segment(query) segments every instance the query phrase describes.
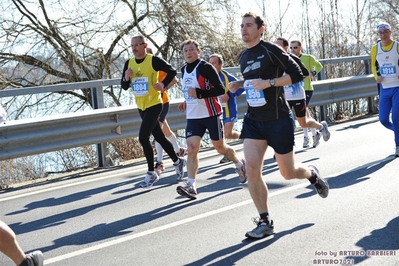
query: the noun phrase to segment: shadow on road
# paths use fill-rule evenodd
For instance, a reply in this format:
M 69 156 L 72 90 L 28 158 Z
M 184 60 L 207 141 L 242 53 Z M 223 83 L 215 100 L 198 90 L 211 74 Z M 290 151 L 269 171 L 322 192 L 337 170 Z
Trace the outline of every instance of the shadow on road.
M 189 264 L 185 264 L 185 266 L 208 265 L 235 265 L 236 262 L 251 254 L 252 253 L 265 248 L 271 245 L 275 242 L 287 235 L 290 235 L 296 232 L 301 230 L 306 229 L 314 225 L 312 222 L 307 224 L 303 224 L 289 230 L 278 232 L 273 236 L 263 239 L 255 241 L 253 240 L 245 239 L 240 243 L 215 252 L 210 254 L 203 258 Z M 216 260 L 220 258 L 223 259 Z M 210 262 L 215 261 L 212 263 Z
M 337 189 L 351 186 L 367 180 L 371 177 L 368 176 L 379 170 L 392 161 L 396 158 L 392 155 L 380 160 L 374 161 L 358 167 L 342 174 L 335 176 L 327 178 L 330 188 L 331 189 Z M 309 189 L 309 192 L 298 195 L 297 198 L 303 198 L 310 197 L 314 195 L 314 188 L 311 184 L 305 188 Z
M 398 233 L 399 223 L 399 216 L 386 223 L 388 224 L 383 228 L 374 230 L 368 235 L 359 240 L 356 244 L 358 246 L 365 252 L 365 256 L 348 256 L 347 259 L 353 259 L 354 263 L 357 264 L 368 259 L 372 257 L 379 257 L 384 258 L 385 262 L 391 261 L 393 263 L 390 265 L 399 265 L 398 259 L 399 257 L 399 238 L 397 237 Z M 369 221 L 372 222 L 371 216 Z M 394 264 L 395 261 L 398 264 Z
M 119 236 L 131 233 L 133 227 L 161 218 L 188 207 L 192 207 L 210 200 L 225 194 L 231 193 L 241 188 L 234 188 L 209 197 L 195 201 L 187 200 L 177 202 L 154 209 L 145 213 L 130 216 L 130 217 L 109 223 L 98 224 L 82 231 L 53 240 L 53 245 L 41 248 L 41 252 L 46 252 L 65 246 L 83 245 L 105 240 L 113 239 Z M 124 197 L 95 205 L 72 211 L 77 213 L 77 215 L 73 215 L 68 212 L 57 215 L 51 219 L 56 220 L 63 220 L 68 219 L 64 216 L 77 216 L 106 204 L 112 204 L 116 201 L 120 201 L 126 198 L 137 196 L 135 195 L 129 195 Z M 39 226 L 44 223 L 50 224 L 48 223 L 47 218 L 23 225 L 31 232 L 34 226 Z M 18 229 L 19 225 L 14 227 Z M 134 205 L 129 208 L 133 209 Z

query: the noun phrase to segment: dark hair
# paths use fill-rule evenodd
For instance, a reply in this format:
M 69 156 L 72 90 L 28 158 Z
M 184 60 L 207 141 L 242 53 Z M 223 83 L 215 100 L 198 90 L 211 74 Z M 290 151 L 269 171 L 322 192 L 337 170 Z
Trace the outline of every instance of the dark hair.
M 152 48 L 148 47 L 147 46 L 146 51 L 148 54 L 153 54 L 153 52 Z
M 223 65 L 223 59 L 222 55 L 218 54 L 213 54 L 209 56 L 209 58 L 216 57 L 218 58 L 218 61 L 219 65 Z
M 297 40 L 292 40 L 291 43 L 296 42 L 298 43 L 298 46 L 302 46 L 301 41 Z
M 258 30 L 260 27 L 265 26 L 264 19 L 261 17 L 252 12 L 248 12 L 243 15 L 243 18 L 248 17 L 253 17 L 255 20 L 255 22 L 257 25 Z
M 289 44 L 288 40 L 282 37 L 278 37 L 277 40 L 279 40 L 283 42 L 283 46 L 286 47 L 284 46 L 289 46 Z
M 196 41 L 192 39 L 187 39 L 189 40 L 185 40 L 181 45 L 181 50 L 183 50 L 184 46 L 190 44 L 194 44 L 198 50 L 199 49 L 200 49 L 199 43 Z

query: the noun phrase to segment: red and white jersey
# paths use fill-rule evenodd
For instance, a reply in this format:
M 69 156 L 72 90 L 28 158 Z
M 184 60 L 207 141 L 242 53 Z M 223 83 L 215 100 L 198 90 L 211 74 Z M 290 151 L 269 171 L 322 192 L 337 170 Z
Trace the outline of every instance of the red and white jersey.
M 214 116 L 222 115 L 222 107 L 217 96 L 215 97 L 209 97 L 200 99 L 196 98 L 192 98 L 188 96 L 188 88 L 194 88 L 204 90 L 209 90 L 213 89 L 213 86 L 208 79 L 203 77 L 199 72 L 199 68 L 206 61 L 200 60 L 193 70 L 194 71 L 188 72 L 187 71 L 186 67 L 182 68 L 185 70 L 182 73 L 182 89 L 187 106 L 186 109 L 186 119 L 195 119 L 206 118 Z

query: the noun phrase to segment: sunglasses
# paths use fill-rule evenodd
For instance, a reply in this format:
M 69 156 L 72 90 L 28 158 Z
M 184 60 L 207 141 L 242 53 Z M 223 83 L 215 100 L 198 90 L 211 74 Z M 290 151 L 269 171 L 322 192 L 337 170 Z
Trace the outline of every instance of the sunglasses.
M 378 31 L 377 33 L 378 35 L 387 34 L 391 31 L 387 30 L 383 30 L 385 31 Z
M 298 49 L 300 47 L 297 46 L 293 46 L 295 47 L 290 47 L 290 49 Z

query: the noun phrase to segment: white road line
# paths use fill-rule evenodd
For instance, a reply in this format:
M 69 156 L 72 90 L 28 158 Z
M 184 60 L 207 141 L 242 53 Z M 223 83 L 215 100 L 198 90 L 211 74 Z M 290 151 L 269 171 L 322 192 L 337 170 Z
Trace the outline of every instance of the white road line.
M 52 191 L 60 189 L 64 189 L 64 188 L 76 186 L 89 183 L 98 181 L 119 176 L 126 175 L 128 174 L 128 172 L 124 172 L 118 174 L 106 175 L 102 177 L 98 177 L 87 180 L 74 182 L 69 184 L 63 185 L 58 186 L 45 189 L 40 189 L 35 191 L 24 193 L 19 194 L 14 196 L 7 197 L 0 199 L 0 202 L 4 202 L 10 200 L 16 199 L 24 197 L 29 197 L 29 196 L 38 194 Z
M 66 254 L 44 260 L 44 264 L 46 265 L 64 260 L 84 254 L 88 253 L 104 248 L 119 244 L 138 238 L 152 234 L 158 232 L 172 228 L 183 224 L 195 221 L 201 219 L 240 207 L 252 203 L 252 200 L 247 200 L 242 202 L 234 204 L 215 210 L 198 215 L 168 224 L 161 226 L 148 230 L 116 239 L 93 246 Z M 269 198 L 292 191 L 304 187 L 309 186 L 309 182 L 303 182 L 303 183 L 277 191 L 273 192 L 269 194 Z

